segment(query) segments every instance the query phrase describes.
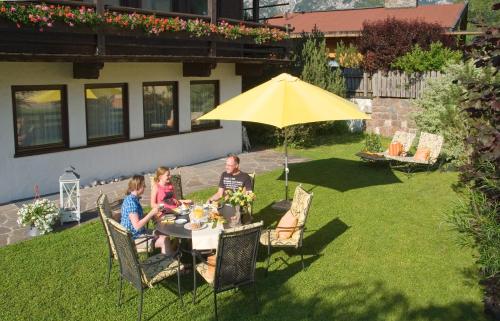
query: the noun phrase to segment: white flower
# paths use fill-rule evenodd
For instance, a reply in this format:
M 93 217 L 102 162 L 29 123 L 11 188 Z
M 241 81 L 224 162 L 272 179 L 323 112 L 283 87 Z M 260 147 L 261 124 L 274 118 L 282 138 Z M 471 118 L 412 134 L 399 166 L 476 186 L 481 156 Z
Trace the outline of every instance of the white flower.
M 39 230 L 41 234 L 45 234 L 52 231 L 52 227 L 51 226 L 55 223 L 59 216 L 59 210 L 55 202 L 51 201 L 47 199 L 38 199 L 33 202 L 34 203 L 24 204 L 18 212 L 18 216 L 19 216 L 17 221 L 19 225 L 26 226 L 30 225 L 35 227 Z

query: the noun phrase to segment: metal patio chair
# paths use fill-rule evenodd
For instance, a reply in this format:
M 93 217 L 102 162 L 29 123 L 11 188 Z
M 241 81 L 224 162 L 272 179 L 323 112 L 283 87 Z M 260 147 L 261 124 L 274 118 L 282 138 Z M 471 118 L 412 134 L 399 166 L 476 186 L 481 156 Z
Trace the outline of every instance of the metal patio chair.
M 172 257 L 161 254 L 154 255 L 141 262 L 138 257 L 132 237 L 131 233 L 121 225 L 115 221 L 107 218 L 105 221 L 115 245 L 116 252 L 120 267 L 120 284 L 118 298 L 118 306 L 121 305 L 122 288 L 124 279 L 134 286 L 138 290 L 140 294 L 138 313 L 138 321 L 142 318 L 143 295 L 145 289 L 151 288 L 156 284 L 168 278 L 177 274 L 177 288 L 179 299 L 183 305 L 180 284 L 180 271 L 183 267 L 180 262 L 179 257 Z
M 252 284 L 254 292 L 254 302 L 257 310 L 257 296 L 255 280 L 255 270 L 258 251 L 258 244 L 261 233 L 263 221 L 226 230 L 220 233 L 218 247 L 216 254 L 216 263 L 212 274 L 209 271 L 209 265 L 201 255 L 199 251 L 193 250 L 193 279 L 194 284 L 193 297 L 193 304 L 196 304 L 196 292 L 197 286 L 196 277 L 197 273 L 201 275 L 209 285 L 213 288 L 214 300 L 214 307 L 215 319 L 218 320 L 217 301 L 217 294 L 232 289 Z

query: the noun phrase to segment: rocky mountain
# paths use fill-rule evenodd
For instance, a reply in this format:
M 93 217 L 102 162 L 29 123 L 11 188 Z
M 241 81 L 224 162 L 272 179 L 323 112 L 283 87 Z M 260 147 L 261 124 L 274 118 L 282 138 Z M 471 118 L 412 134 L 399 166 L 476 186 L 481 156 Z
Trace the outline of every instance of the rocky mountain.
M 339 9 L 348 9 L 383 6 L 385 0 L 261 0 L 260 2 L 261 6 L 283 3 L 288 3 L 288 5 L 270 8 L 261 9 L 261 17 L 268 17 L 277 15 L 281 15 L 286 12 L 317 11 L 321 11 Z M 438 4 L 452 3 L 452 0 L 419 0 L 419 5 Z M 246 0 L 246 7 L 251 7 L 252 0 Z

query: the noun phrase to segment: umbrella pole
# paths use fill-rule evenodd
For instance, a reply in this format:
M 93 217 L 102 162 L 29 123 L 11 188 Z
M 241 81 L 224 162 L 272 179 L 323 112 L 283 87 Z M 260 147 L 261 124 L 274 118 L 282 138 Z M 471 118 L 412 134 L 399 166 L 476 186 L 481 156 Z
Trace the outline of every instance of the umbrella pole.
M 285 201 L 289 200 L 288 199 L 288 175 L 289 171 L 288 166 L 288 162 L 287 143 L 287 134 L 286 129 L 284 129 L 285 135 L 284 143 L 285 153 Z

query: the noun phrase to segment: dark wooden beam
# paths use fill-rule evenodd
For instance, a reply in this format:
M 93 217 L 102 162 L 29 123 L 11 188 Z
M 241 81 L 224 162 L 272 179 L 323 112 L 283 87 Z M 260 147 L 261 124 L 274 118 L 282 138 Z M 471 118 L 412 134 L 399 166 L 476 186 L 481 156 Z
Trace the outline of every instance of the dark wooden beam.
M 73 65 L 73 78 L 76 79 L 98 79 L 100 74 L 100 70 L 103 68 L 104 64 L 103 62 L 74 62 Z
M 190 62 L 183 62 L 183 77 L 209 77 L 211 74 L 211 70 L 215 68 L 217 63 Z
M 101 27 L 97 27 L 97 43 L 95 55 L 105 55 L 105 38 L 104 33 Z M 104 0 L 92 0 L 95 5 L 96 9 L 96 13 L 102 16 L 104 16 L 105 11 L 105 7 Z
M 260 13 L 259 10 L 260 7 L 259 6 L 260 1 L 258 0 L 252 0 L 252 15 L 253 21 L 258 22 L 259 20 Z
M 265 65 L 263 64 L 258 65 L 254 64 L 236 63 L 235 66 L 235 74 L 239 76 L 248 76 L 257 77 L 262 75 L 264 70 Z

